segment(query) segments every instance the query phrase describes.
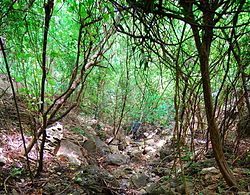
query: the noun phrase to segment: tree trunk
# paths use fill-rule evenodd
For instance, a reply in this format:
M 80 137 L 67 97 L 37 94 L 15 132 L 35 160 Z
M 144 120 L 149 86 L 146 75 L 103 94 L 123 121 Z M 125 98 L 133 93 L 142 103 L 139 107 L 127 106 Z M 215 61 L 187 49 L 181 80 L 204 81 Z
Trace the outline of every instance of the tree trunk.
M 230 187 L 235 186 L 237 186 L 237 183 L 232 173 L 229 168 L 224 155 L 221 141 L 218 127 L 215 120 L 214 113 L 211 88 L 210 80 L 209 67 L 209 57 L 211 44 L 213 35 L 212 34 L 212 29 L 206 31 L 201 43 L 198 41 L 200 40 L 197 34 L 194 33 L 196 45 L 199 55 L 201 73 L 202 79 L 203 91 L 206 113 L 206 115 L 208 123 L 208 128 L 214 153 L 217 164 L 225 180 Z
M 203 18 L 202 16 L 204 26 L 199 31 L 199 26 L 194 23 L 195 19 L 193 11 L 193 4 L 182 1 L 182 6 L 185 11 L 185 18 L 190 21 L 191 21 L 190 25 L 192 29 L 196 47 L 199 55 L 200 67 L 202 82 L 204 99 L 206 114 L 208 125 L 208 130 L 210 134 L 211 141 L 215 157 L 217 164 L 225 180 L 230 187 L 238 185 L 232 173 L 229 168 L 224 155 L 218 126 L 217 126 L 214 114 L 214 111 L 212 97 L 211 85 L 210 81 L 209 62 L 210 51 L 213 38 L 213 29 L 216 23 L 214 20 L 214 16 L 215 10 L 210 10 L 211 7 L 209 3 L 205 1 L 201 3 L 204 8 L 203 13 Z
M 206 111 L 206 115 L 208 123 L 208 129 L 209 131 L 215 158 L 222 174 L 225 180 L 229 186 L 237 186 L 236 180 L 235 179 L 227 164 L 223 151 L 218 127 L 215 120 L 214 115 L 211 91 L 210 80 L 208 65 L 208 59 L 206 55 L 201 55 L 200 58 L 200 65 L 202 78 L 203 90 L 205 106 Z M 205 54 L 204 50 L 202 53 Z

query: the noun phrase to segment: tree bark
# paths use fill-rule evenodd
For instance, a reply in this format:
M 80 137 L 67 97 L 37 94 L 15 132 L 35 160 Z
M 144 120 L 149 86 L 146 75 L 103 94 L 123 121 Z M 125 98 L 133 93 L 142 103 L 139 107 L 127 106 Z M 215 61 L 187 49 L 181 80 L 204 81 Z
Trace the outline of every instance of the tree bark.
M 218 127 L 215 120 L 213 104 L 211 87 L 209 69 L 209 59 L 210 51 L 213 35 L 213 27 L 205 27 L 203 34 L 204 34 L 202 38 L 200 38 L 197 27 L 191 25 L 194 35 L 195 42 L 199 55 L 200 66 L 202 81 L 203 91 L 205 107 L 206 112 L 206 116 L 208 124 L 208 128 L 213 149 L 216 161 L 219 168 L 225 180 L 230 187 L 237 186 L 237 183 L 232 173 L 229 168 L 224 155 L 223 149 Z
M 237 186 L 237 185 L 236 181 L 226 162 L 222 147 L 222 143 L 220 137 L 219 130 L 215 120 L 214 113 L 213 103 L 212 101 L 211 88 L 209 71 L 208 54 L 205 50 L 203 46 L 199 50 L 200 56 L 200 65 L 202 80 L 204 98 L 206 113 L 206 115 L 208 123 L 208 128 L 214 153 L 217 164 L 225 180 L 230 187 L 233 186 Z

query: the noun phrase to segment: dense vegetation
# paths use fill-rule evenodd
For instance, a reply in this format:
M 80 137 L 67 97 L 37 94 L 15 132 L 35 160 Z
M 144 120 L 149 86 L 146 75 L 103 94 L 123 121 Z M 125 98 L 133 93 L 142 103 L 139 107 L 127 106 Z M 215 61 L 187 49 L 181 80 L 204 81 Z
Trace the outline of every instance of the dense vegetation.
M 122 1 L 109 0 L 105 1 L 91 0 L 82 1 L 66 0 L 61 1 L 47 0 L 32 0 L 28 1 L 4 0 L 0 3 L 1 55 L 1 75 L 9 75 L 18 86 L 18 94 L 24 98 L 32 116 L 32 127 L 37 130 L 25 129 L 25 131 L 34 133 L 33 143 L 41 136 L 42 140 L 36 173 L 40 174 L 43 168 L 43 156 L 46 133 L 45 129 L 50 125 L 61 120 L 73 111 L 85 116 L 91 116 L 99 121 L 112 125 L 114 136 L 120 131 L 126 131 L 125 126 L 132 121 L 154 124 L 172 129 L 176 152 L 180 160 L 185 147 L 195 156 L 195 150 L 193 142 L 197 133 L 205 136 L 207 144 L 211 141 L 216 162 L 228 186 L 237 188 L 238 184 L 227 163 L 223 149 L 227 144 L 231 144 L 245 138 L 250 137 L 250 70 L 249 66 L 250 58 L 249 42 L 250 38 L 250 0 L 213 0 L 205 1 L 201 0 L 141 1 L 132 0 Z M 27 143 L 26 156 L 32 145 Z M 21 135 L 25 134 L 20 126 Z M 205 135 L 210 134 L 210 139 Z M 190 142 L 185 139 L 191 138 Z

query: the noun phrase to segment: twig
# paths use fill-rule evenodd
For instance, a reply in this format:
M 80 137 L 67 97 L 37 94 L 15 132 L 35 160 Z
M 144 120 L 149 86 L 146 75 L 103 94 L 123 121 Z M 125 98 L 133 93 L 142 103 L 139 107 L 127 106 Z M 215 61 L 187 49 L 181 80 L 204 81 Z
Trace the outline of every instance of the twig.
M 7 181 L 11 176 L 10 174 L 4 181 L 4 189 L 6 193 L 7 194 L 8 194 L 7 187 L 6 183 Z

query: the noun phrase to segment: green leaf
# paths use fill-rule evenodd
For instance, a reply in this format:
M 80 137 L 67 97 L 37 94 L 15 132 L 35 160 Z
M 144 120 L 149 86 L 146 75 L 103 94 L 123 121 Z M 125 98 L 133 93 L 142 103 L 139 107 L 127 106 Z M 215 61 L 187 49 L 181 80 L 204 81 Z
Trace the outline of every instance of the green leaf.
M 19 9 L 20 7 L 21 6 L 17 3 L 14 3 L 13 8 L 15 9 Z

